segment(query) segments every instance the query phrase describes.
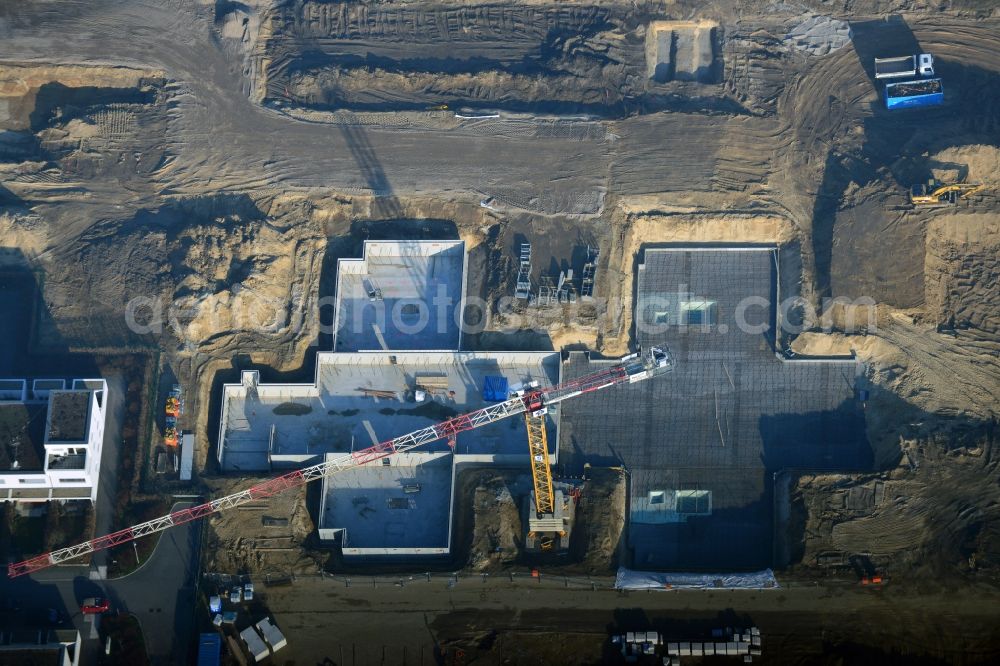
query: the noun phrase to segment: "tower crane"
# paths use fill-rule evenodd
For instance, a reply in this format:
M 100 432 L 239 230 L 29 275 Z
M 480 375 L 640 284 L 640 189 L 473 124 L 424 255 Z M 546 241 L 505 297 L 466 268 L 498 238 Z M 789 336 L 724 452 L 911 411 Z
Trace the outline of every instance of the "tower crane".
M 668 348 L 652 347 L 647 350 L 621 358 L 618 363 L 597 372 L 549 387 L 529 389 L 506 400 L 380 443 L 366 449 L 354 451 L 268 480 L 242 491 L 126 528 L 77 545 L 64 548 L 8 565 L 8 576 L 12 578 L 30 573 L 105 549 L 113 547 L 247 503 L 268 498 L 325 477 L 399 453 L 403 453 L 442 439 L 453 441 L 458 433 L 481 427 L 518 414 L 541 415 L 551 406 L 574 397 L 617 385 L 634 383 L 669 372 L 673 369 L 674 362 Z
M 557 497 L 555 492 L 550 464 L 544 415 L 534 415 L 526 413 L 525 418 L 534 491 L 534 518 L 539 519 L 554 515 Z M 554 542 L 552 536 L 539 534 L 534 528 L 532 516 L 528 516 L 528 539 L 539 537 L 539 547 L 544 551 L 552 550 Z M 559 530 L 560 537 L 566 535 L 565 530 Z

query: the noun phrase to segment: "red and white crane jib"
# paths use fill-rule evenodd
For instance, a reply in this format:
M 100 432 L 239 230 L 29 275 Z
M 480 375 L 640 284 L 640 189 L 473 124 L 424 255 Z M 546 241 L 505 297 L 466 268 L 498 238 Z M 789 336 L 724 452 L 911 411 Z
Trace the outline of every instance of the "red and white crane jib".
M 8 574 L 11 578 L 31 573 L 82 556 L 105 549 L 259 499 L 265 499 L 341 471 L 369 463 L 396 453 L 402 453 L 442 439 L 453 440 L 456 435 L 521 413 L 544 414 L 549 406 L 579 395 L 623 383 L 632 383 L 673 370 L 673 360 L 668 350 L 654 347 L 650 351 L 625 357 L 615 366 L 544 389 L 531 389 L 516 394 L 508 400 L 474 411 L 343 456 L 273 478 L 242 491 L 195 506 L 173 512 L 161 517 L 79 544 L 8 565 Z

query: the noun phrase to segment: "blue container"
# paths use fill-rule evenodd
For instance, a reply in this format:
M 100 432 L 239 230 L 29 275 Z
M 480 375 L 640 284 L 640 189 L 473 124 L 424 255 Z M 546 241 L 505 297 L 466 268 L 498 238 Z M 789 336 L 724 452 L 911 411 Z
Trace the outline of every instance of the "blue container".
M 219 666 L 221 658 L 221 637 L 216 633 L 202 633 L 199 638 L 198 657 L 197 662 L 198 666 Z
M 483 400 L 491 402 L 501 402 L 507 400 L 509 396 L 509 386 L 507 378 L 502 376 L 486 376 L 483 387 Z
M 935 106 L 943 104 L 944 100 L 943 85 L 940 79 L 927 79 L 925 80 L 900 82 L 888 84 L 885 90 L 887 108 L 891 110 Z

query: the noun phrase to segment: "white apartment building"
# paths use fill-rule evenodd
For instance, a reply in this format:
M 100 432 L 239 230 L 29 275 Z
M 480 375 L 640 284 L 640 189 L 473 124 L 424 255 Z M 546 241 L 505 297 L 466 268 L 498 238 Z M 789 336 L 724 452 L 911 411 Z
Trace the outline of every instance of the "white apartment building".
M 0 501 L 23 502 L 43 502 L 51 500 L 96 500 L 99 481 L 106 415 L 107 383 L 102 379 L 75 379 L 69 385 L 62 379 L 36 379 L 29 382 L 23 379 L 2 379 L 0 383 Z

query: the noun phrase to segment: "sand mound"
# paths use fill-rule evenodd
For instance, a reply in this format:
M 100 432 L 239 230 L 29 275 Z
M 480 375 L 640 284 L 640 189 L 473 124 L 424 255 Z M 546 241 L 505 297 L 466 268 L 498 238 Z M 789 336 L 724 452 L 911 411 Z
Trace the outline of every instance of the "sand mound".
M 785 39 L 786 44 L 814 55 L 824 55 L 837 50 L 849 44 L 852 38 L 852 32 L 847 21 L 837 20 L 827 16 L 815 15 L 804 20 L 789 32 Z
M 983 341 L 1000 342 L 1000 293 L 996 286 L 996 277 L 1000 267 L 1000 221 L 995 214 L 982 213 L 938 216 L 930 224 L 927 231 L 927 253 L 925 259 L 925 302 L 927 312 L 934 322 L 946 328 L 966 330 Z
M 144 79 L 164 77 L 161 70 L 147 70 L 124 67 L 107 67 L 68 65 L 51 65 L 27 66 L 0 64 L 0 130 L 25 130 L 31 127 L 30 115 L 34 109 L 36 95 L 42 86 L 55 83 L 71 88 L 131 88 L 140 86 Z
M 995 186 L 1000 184 L 1000 147 L 987 145 L 967 145 L 948 148 L 930 156 L 929 162 L 933 175 L 944 182 L 951 182 L 955 180 L 964 180 L 968 182 L 978 182 L 990 184 Z
M 304 327 L 314 322 L 309 316 L 317 288 L 325 241 L 319 224 L 308 221 L 308 204 L 283 210 L 264 199 L 257 204 L 248 198 L 221 196 L 178 200 L 151 213 L 107 223 L 58 253 L 60 258 L 48 263 L 45 304 L 54 320 L 75 322 L 71 325 L 40 327 L 40 344 L 60 343 L 86 348 L 117 339 L 133 343 L 149 334 L 173 336 L 184 349 L 218 349 L 241 339 L 258 349 L 296 339 Z M 65 257 L 72 257 L 92 268 L 84 275 Z M 129 317 L 144 328 L 136 331 Z M 137 298 L 147 305 L 134 306 Z
M 795 338 L 790 347 L 797 354 L 801 356 L 849 356 L 855 348 L 856 341 L 852 337 L 837 333 L 828 334 L 815 332 L 804 332 Z
M 718 22 L 707 20 L 698 21 L 656 21 L 650 24 L 646 33 L 646 50 L 647 76 L 654 81 L 663 82 L 673 79 L 689 81 L 712 82 L 714 75 L 714 36 L 718 26 Z
M 47 243 L 48 233 L 41 219 L 35 215 L 25 215 L 2 212 L 0 216 L 0 267 L 5 263 L 4 259 L 8 256 L 18 264 L 24 255 L 34 256 L 40 253 L 45 247 Z

